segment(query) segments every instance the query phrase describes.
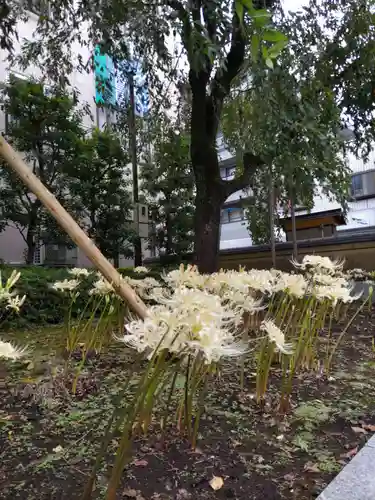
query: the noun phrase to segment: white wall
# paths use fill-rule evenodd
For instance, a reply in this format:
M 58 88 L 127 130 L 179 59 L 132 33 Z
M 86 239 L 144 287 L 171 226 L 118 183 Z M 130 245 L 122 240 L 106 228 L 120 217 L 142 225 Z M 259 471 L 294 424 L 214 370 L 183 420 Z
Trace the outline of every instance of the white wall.
M 355 201 L 348 203 L 349 208 L 346 225 L 338 226 L 336 230 L 340 231 L 354 229 L 364 229 L 375 225 L 375 197 L 368 199 Z M 247 230 L 246 225 L 242 222 L 233 222 L 221 224 L 221 230 L 220 249 L 237 248 L 247 246 L 251 246 L 252 242 L 250 235 Z M 349 166 L 353 173 L 361 173 L 375 168 L 375 147 L 366 162 L 357 158 L 352 154 L 347 154 L 347 159 Z M 340 203 L 331 200 L 320 191 L 314 196 L 314 206 L 310 213 L 314 213 L 329 210 L 334 210 L 340 208 Z M 226 149 L 221 137 L 218 137 L 218 151 L 220 160 L 223 161 L 229 160 L 232 156 Z M 245 191 L 238 191 L 227 198 L 226 203 L 234 202 L 240 199 L 241 197 L 246 198 L 249 194 Z

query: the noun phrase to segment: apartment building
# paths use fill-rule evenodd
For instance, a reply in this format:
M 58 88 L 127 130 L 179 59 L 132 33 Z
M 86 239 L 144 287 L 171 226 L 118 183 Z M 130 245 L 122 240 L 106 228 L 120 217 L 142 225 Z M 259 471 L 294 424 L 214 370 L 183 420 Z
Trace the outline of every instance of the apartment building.
M 352 154 L 348 154 L 346 159 L 352 172 L 351 181 L 351 200 L 348 204 L 349 208 L 345 223 L 336 227 L 336 235 L 350 234 L 355 235 L 361 233 L 375 231 L 375 150 L 373 150 L 366 162 L 357 158 Z M 221 212 L 221 228 L 220 249 L 244 248 L 252 245 L 251 235 L 249 234 L 244 216 L 243 201 L 250 196 L 250 192 L 245 190 L 234 193 L 226 200 Z M 218 136 L 218 151 L 220 159 L 221 177 L 230 180 L 235 175 L 235 159 L 226 148 L 222 137 Z M 322 193 L 315 195 L 314 206 L 310 213 L 315 214 L 331 213 L 341 208 L 339 204 L 330 200 Z M 306 215 L 307 211 L 299 210 L 298 216 Z M 321 234 L 329 238 L 329 232 Z
M 75 71 L 69 76 L 71 84 L 74 88 L 78 89 L 81 103 L 89 104 L 91 115 L 85 115 L 83 126 L 89 130 L 93 127 L 102 128 L 116 119 L 116 114 L 104 105 L 108 102 L 112 105 L 126 102 L 127 97 L 126 93 L 127 89 L 124 80 L 115 74 L 112 62 L 108 56 L 100 54 L 100 50 L 78 45 L 73 48 L 76 55 L 80 54 L 84 61 L 89 61 L 94 50 L 94 71 L 89 73 Z M 62 245 L 45 244 L 41 239 L 37 245 L 34 257 L 35 264 L 68 265 L 83 267 L 90 266 L 90 262 L 78 248 L 69 249 Z M 5 230 L 0 233 L 0 260 L 15 265 L 24 264 L 25 258 L 26 244 L 19 230 L 15 227 L 7 226 Z M 37 23 L 39 14 L 38 10 L 41 4 L 38 0 L 28 0 L 28 21 L 19 21 L 17 26 L 19 42 L 15 42 L 15 52 L 20 51 L 20 44 L 23 39 L 32 39 Z M 12 75 L 20 79 L 27 79 L 31 77 L 38 80 L 43 76 L 36 67 L 31 66 L 25 70 L 13 66 L 10 68 L 6 60 L 6 53 L 0 50 L 0 84 L 6 85 Z M 139 205 L 138 210 L 139 229 L 142 240 L 144 253 L 147 257 L 148 213 L 147 207 Z M 136 112 L 141 115 L 148 106 L 147 92 L 135 92 Z M 0 133 L 4 133 L 6 129 L 7 116 L 0 110 Z M 98 84 L 98 79 L 105 82 L 108 94 L 104 95 Z M 131 266 L 133 261 L 129 259 L 120 258 L 120 266 Z M 136 83 L 140 77 L 137 72 L 135 77 Z

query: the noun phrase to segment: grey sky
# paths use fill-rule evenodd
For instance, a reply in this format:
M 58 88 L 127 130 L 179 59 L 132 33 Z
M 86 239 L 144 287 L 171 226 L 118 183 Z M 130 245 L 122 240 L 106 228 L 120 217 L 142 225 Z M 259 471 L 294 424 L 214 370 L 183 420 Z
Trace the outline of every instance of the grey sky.
M 308 0 L 282 0 L 282 4 L 284 8 L 284 10 L 289 11 L 293 11 L 297 10 L 302 6 L 307 4 L 308 2 Z

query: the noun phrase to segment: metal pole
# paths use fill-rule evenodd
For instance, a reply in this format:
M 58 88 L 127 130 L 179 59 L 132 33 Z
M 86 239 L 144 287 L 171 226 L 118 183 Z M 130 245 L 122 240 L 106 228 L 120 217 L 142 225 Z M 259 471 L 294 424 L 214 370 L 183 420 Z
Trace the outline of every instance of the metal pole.
M 142 265 L 142 250 L 141 241 L 139 233 L 139 203 L 138 180 L 137 148 L 136 140 L 137 140 L 136 132 L 135 113 L 134 77 L 130 71 L 128 77 L 130 98 L 129 121 L 129 128 L 130 144 L 132 167 L 133 191 L 134 215 L 134 223 L 136 234 L 134 245 L 134 266 L 137 267 Z

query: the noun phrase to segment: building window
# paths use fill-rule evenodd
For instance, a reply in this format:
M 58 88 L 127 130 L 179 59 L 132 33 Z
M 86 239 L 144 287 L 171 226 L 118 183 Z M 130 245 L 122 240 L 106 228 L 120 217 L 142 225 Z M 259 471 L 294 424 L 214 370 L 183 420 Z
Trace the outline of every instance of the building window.
M 363 196 L 364 192 L 363 191 L 363 174 L 357 174 L 352 176 L 351 183 L 351 195 L 355 198 L 361 196 Z
M 375 198 L 375 169 L 372 169 L 356 174 L 352 176 L 351 189 L 351 194 L 354 199 L 364 199 Z
M 240 221 L 244 219 L 244 213 L 243 208 L 239 207 L 236 207 L 232 208 L 227 208 L 222 210 L 221 213 L 221 223 L 225 223 L 234 222 Z

